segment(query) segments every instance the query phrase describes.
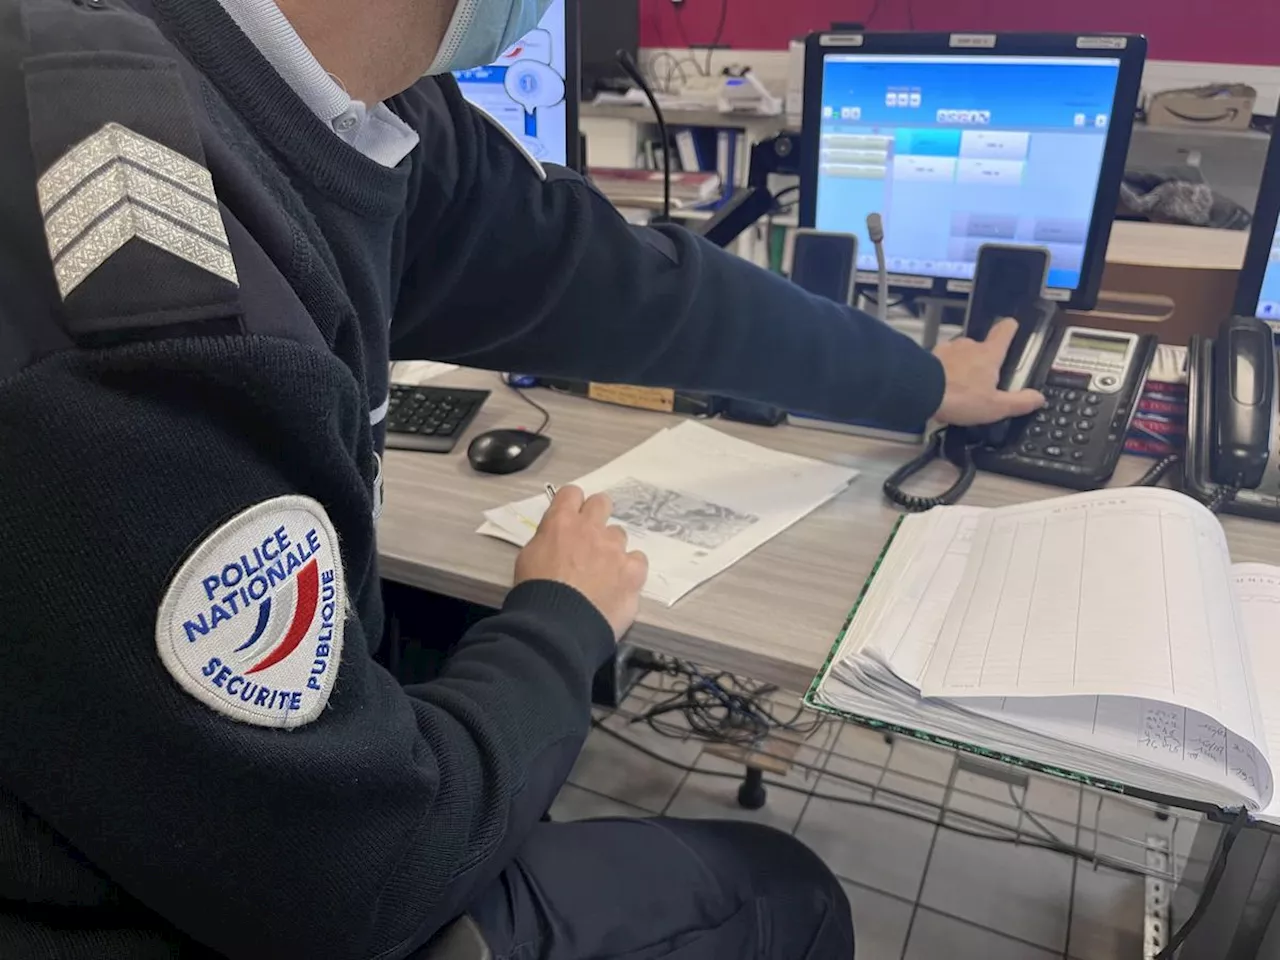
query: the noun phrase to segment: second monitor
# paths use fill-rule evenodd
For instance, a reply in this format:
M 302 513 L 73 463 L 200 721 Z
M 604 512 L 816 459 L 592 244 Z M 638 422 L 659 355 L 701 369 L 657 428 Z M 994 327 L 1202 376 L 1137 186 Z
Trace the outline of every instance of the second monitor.
M 859 282 L 875 282 L 875 248 L 866 241 L 866 215 L 876 211 L 883 216 L 890 285 L 941 294 L 964 294 L 970 289 L 979 249 L 985 242 L 1045 246 L 1051 254 L 1047 296 L 1089 309 L 1096 299 L 1132 125 L 1146 45 L 1142 37 L 1057 35 L 819 34 L 808 39 L 800 225 L 827 231 L 855 232 L 862 238 Z

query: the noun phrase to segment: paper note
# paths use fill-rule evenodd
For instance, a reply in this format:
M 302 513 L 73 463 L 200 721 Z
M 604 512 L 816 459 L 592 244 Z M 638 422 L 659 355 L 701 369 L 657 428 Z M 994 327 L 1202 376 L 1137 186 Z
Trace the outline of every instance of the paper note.
M 926 696 L 1033 697 L 1101 694 L 1152 699 L 1202 712 L 1250 741 L 1260 737 L 1261 717 L 1247 674 L 1247 649 L 1237 621 L 1225 536 L 1215 518 L 1192 500 L 1166 490 L 1143 489 L 1089 493 L 989 512 L 978 523 L 970 559 L 921 689 Z
M 645 551 L 651 564 L 644 594 L 668 605 L 734 563 L 845 489 L 858 471 L 767 449 L 688 420 L 676 427 L 662 431 L 604 467 L 574 482 L 588 494 L 609 493 L 614 505 L 612 522 L 626 528 L 632 548 Z M 480 532 L 521 545 L 531 538 L 549 504 L 542 494 L 486 512 Z

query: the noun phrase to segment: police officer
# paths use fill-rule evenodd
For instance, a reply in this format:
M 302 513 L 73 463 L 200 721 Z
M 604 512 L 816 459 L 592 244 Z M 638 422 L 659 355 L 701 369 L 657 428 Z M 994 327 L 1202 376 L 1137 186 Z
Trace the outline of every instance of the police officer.
M 836 416 L 981 423 L 1034 409 L 1041 397 L 995 390 L 1008 328 L 983 346 L 960 340 L 930 355 L 865 315 L 815 298 L 677 228 L 633 229 L 576 174 L 532 162 L 502 130 L 464 101 L 447 71 L 485 63 L 536 23 L 544 0 L 0 0 L 0 558 L 0 956 L 79 958 L 190 956 L 392 958 L 415 955 L 459 917 L 475 922 L 496 957 L 848 958 L 853 947 L 849 908 L 835 879 L 793 839 L 752 825 L 667 820 L 540 823 L 589 730 L 589 680 L 633 619 L 646 565 L 606 523 L 608 502 L 566 489 L 515 566 L 515 585 L 500 612 L 463 637 L 435 682 L 403 689 L 371 659 L 382 625 L 374 538 L 389 358 L 433 357 L 483 367 L 705 390 Z

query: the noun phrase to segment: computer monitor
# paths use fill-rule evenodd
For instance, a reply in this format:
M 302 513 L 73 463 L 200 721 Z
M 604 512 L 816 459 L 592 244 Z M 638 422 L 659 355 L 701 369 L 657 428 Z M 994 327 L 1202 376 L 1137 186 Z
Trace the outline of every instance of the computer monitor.
M 1051 254 L 1047 296 L 1085 310 L 1095 305 L 1132 127 L 1146 47 L 1144 38 L 1131 36 L 828 33 L 810 36 L 806 52 L 800 226 L 860 235 L 859 283 L 875 283 L 876 257 L 866 229 L 867 214 L 880 212 L 885 228 L 884 244 L 891 286 L 940 296 L 968 294 L 979 249 L 985 242 L 1045 246 Z
M 583 100 L 589 100 L 603 87 L 614 81 L 630 85 L 626 72 L 620 67 L 617 56 L 619 50 L 626 50 L 634 59 L 639 57 L 639 0 L 589 0 L 580 7 L 580 24 L 581 91 Z
M 579 168 L 578 105 L 579 101 L 578 0 L 554 0 L 535 29 L 509 48 L 492 65 L 454 73 L 464 96 L 503 124 L 539 161 Z
M 1236 315 L 1257 317 L 1280 325 L 1280 190 L 1280 124 L 1276 124 L 1264 169 L 1245 259 L 1238 284 L 1234 311 Z

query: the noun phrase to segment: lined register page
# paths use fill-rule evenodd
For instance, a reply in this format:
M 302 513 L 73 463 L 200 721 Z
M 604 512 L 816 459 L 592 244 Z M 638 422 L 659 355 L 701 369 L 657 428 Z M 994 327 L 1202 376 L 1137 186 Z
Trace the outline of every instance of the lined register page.
M 1156 700 L 1204 713 L 1253 743 L 1263 744 L 1261 714 L 1247 670 L 1248 652 L 1240 625 L 1225 537 L 1217 520 L 1199 504 L 1170 490 L 1132 488 L 1121 491 L 1104 490 L 987 512 L 977 523 L 969 560 L 922 685 L 924 695 L 953 698 L 1112 695 Z
M 1243 629 L 1250 652 L 1253 682 L 1259 697 L 1265 734 L 1265 746 L 1274 766 L 1275 758 L 1280 757 L 1280 568 L 1254 563 L 1236 564 L 1233 570 L 1233 579 L 1242 614 Z M 1264 812 L 1270 821 L 1280 820 L 1280 797 Z
M 919 688 L 964 571 L 979 517 L 988 511 L 983 508 L 954 506 L 940 508 L 907 520 L 921 523 L 928 529 L 905 570 L 893 582 L 887 607 L 874 626 L 874 632 L 867 646 L 867 652 L 881 657 L 901 680 Z

